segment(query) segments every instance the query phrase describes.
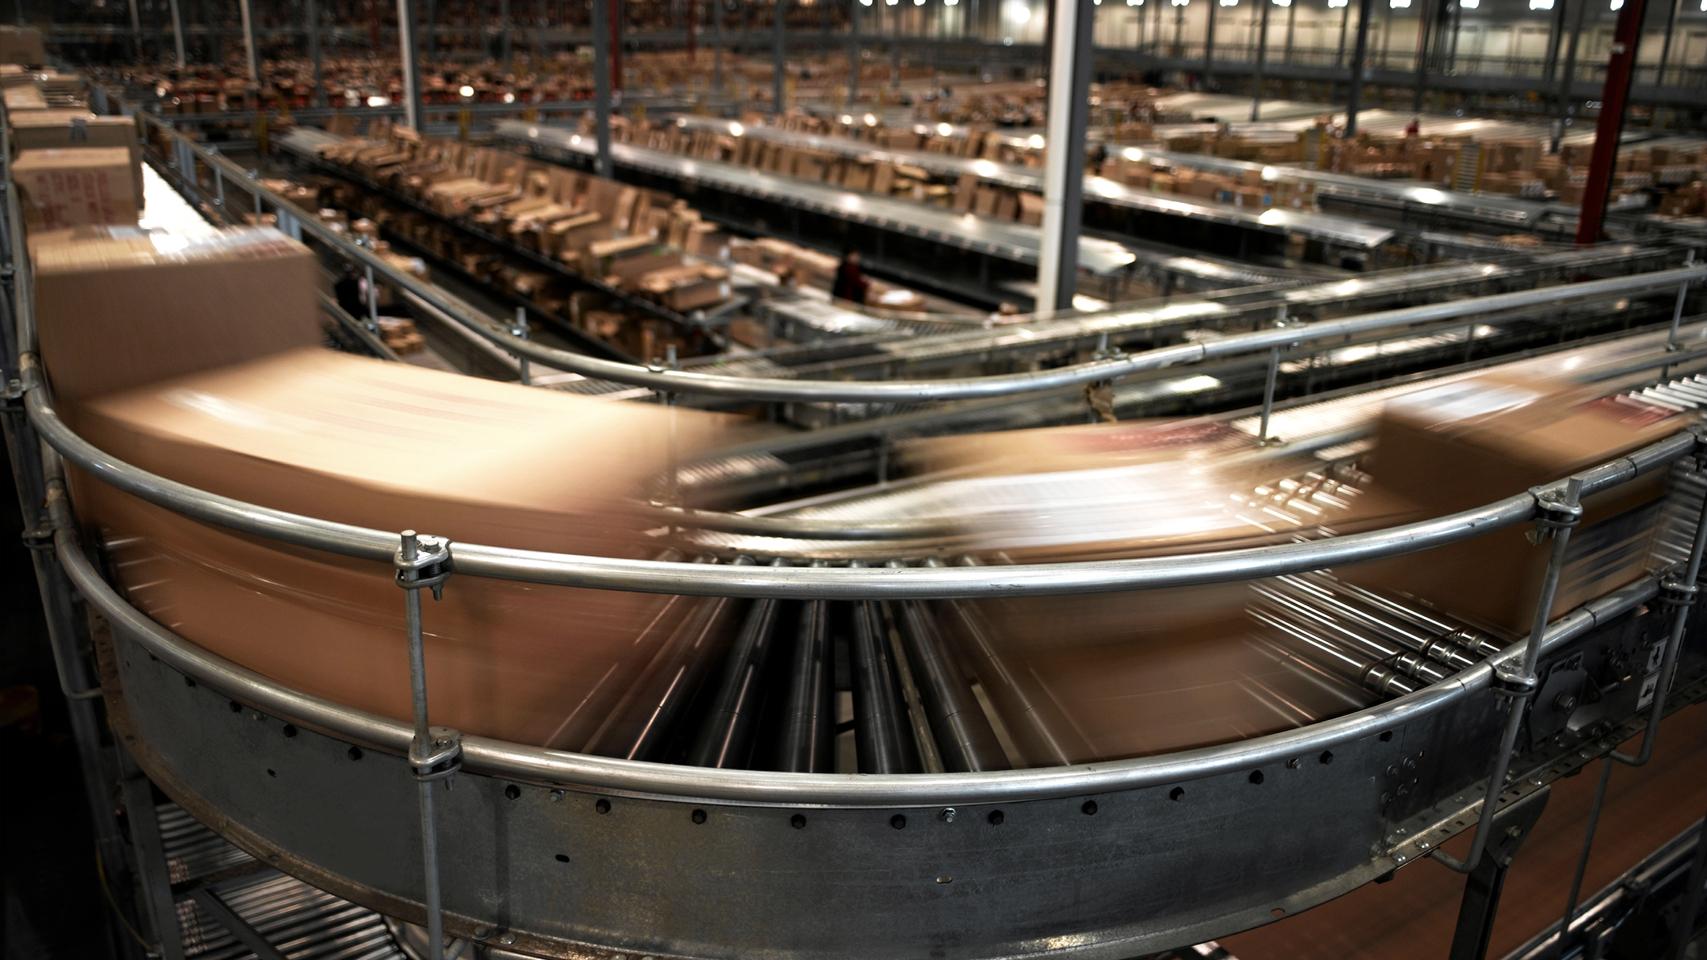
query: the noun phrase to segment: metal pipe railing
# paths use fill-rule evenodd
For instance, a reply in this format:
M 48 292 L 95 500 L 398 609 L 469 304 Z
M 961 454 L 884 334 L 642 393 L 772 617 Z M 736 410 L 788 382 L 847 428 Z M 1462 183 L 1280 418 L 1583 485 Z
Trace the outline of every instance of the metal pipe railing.
M 955 599 L 1080 594 L 1209 584 L 1302 572 L 1418 551 L 1491 532 L 1536 517 L 1541 490 L 1521 493 L 1474 509 L 1391 528 L 1318 540 L 1183 556 L 1015 565 L 989 568 L 919 568 L 711 567 L 687 563 L 571 555 L 464 543 L 452 544 L 449 568 L 460 574 L 541 584 L 695 596 L 819 599 Z M 195 520 L 288 543 L 366 559 L 391 561 L 396 548 L 393 533 L 289 513 L 205 492 L 117 460 L 75 434 L 58 415 L 39 382 L 31 382 L 25 397 L 29 418 L 44 439 L 65 458 L 103 482 Z M 1584 497 L 1670 463 L 1696 450 L 1697 436 L 1685 431 L 1580 474 Z

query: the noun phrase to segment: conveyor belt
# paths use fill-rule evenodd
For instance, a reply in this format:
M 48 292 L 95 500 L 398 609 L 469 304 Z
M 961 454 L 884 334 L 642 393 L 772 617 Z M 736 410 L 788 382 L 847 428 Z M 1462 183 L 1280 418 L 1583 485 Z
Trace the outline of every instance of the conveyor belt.
M 1186 197 L 1156 194 L 1094 176 L 1086 178 L 1086 200 L 1155 213 L 1270 232 L 1291 233 L 1361 249 L 1376 248 L 1394 236 L 1394 230 L 1317 212 L 1276 208 L 1258 211 Z M 757 124 L 733 126 L 742 130 L 743 135 L 800 148 L 822 150 L 846 156 L 914 165 L 940 175 L 954 177 L 970 175 L 989 183 L 1035 192 L 1042 191 L 1042 173 L 1035 168 L 1002 164 L 984 158 L 967 158 L 925 151 L 883 149 L 849 138 L 798 133 Z M 680 116 L 674 122 L 683 127 L 733 132 L 730 122 L 695 116 Z M 510 135 L 515 128 L 500 126 L 500 136 Z

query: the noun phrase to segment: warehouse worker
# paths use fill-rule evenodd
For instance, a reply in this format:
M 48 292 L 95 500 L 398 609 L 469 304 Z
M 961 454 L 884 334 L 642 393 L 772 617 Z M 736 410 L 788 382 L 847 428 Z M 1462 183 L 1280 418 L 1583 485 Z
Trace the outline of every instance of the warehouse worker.
M 869 282 L 864 276 L 860 266 L 860 255 L 856 250 L 846 250 L 837 268 L 831 292 L 833 298 L 852 301 L 861 304 L 865 303 Z
M 1407 138 L 1413 138 L 1419 136 L 1420 132 L 1420 117 L 1414 116 L 1405 127 L 1404 133 Z

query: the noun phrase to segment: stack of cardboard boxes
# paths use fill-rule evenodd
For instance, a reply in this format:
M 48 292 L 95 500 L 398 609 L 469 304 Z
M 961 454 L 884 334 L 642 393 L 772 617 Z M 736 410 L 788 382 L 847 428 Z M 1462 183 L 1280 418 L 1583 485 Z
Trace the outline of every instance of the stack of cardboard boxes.
M 24 222 L 34 235 L 88 226 L 134 224 L 139 216 L 143 197 L 139 144 L 133 119 L 95 116 L 84 103 L 86 87 L 82 77 L 28 69 L 25 63 L 0 65 L 0 87 L 4 90 L 13 151 L 12 174 L 19 191 Z M 0 31 L 0 54 L 39 60 L 40 37 L 32 30 Z
M 424 138 L 399 127 L 376 139 L 351 140 L 325 150 L 322 158 L 413 199 L 437 217 L 390 208 L 370 192 L 347 184 L 336 189 L 337 205 L 364 212 L 378 229 L 393 234 L 480 279 L 499 285 L 586 328 L 613 326 L 611 314 L 620 315 L 620 302 L 607 298 L 575 298 L 566 278 L 478 237 L 482 233 L 561 265 L 562 270 L 685 315 L 726 302 L 732 293 L 727 270 L 717 262 L 727 257 L 728 239 L 684 202 L 610 180 L 455 141 Z M 685 355 L 700 352 L 705 344 L 672 337 L 667 327 L 655 329 L 636 316 L 611 338 L 634 352 L 674 345 Z M 476 235 L 448 228 L 443 220 L 462 224 Z

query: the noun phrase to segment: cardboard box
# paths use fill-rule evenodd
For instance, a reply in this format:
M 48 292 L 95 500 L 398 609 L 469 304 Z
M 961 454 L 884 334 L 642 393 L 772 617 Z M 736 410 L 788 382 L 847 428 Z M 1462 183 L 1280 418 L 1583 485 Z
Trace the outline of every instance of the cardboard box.
M 83 225 L 134 224 L 139 214 L 139 199 L 129 151 L 121 148 L 28 150 L 18 155 L 13 164 L 13 175 L 21 193 L 24 221 L 27 228 L 50 230 Z
M 1347 528 L 1384 526 L 1453 513 L 1490 503 L 1611 459 L 1683 429 L 1683 419 L 1658 406 L 1621 397 L 1599 398 L 1569 384 L 1488 375 L 1445 384 L 1390 402 L 1378 421 L 1369 469 L 1374 481 L 1359 499 Z M 1455 616 L 1513 635 L 1525 634 L 1532 623 L 1548 552 L 1529 543 L 1527 526 L 1510 528 L 1415 555 L 1346 568 L 1339 575 L 1372 588 L 1408 593 Z M 1644 573 L 1666 478 L 1662 471 L 1586 498 L 1584 516 L 1569 541 L 1566 571 L 1549 614 L 1551 618 L 1633 580 Z
M 41 32 L 37 29 L 6 26 L 0 28 L 0 63 L 29 66 L 44 65 L 47 61 Z
M 79 432 L 121 459 L 196 487 L 270 507 L 383 530 L 419 529 L 457 542 L 619 557 L 650 556 L 643 517 L 627 498 L 665 463 L 672 433 L 685 451 L 703 449 L 717 420 L 709 415 L 600 401 L 307 348 L 91 400 L 78 411 Z M 74 488 L 79 517 L 99 527 L 129 600 L 194 643 L 300 691 L 403 721 L 411 710 L 402 602 L 390 565 L 290 547 L 195 523 L 91 481 Z M 657 650 L 660 634 L 635 631 L 661 613 L 670 600 L 613 591 L 562 589 L 456 576 L 438 601 L 425 602 L 426 670 L 433 721 L 465 732 L 530 744 L 581 750 Z
M 317 303 L 318 267 L 308 249 L 269 228 L 240 228 L 205 237 L 187 238 L 149 233 L 133 228 L 81 229 L 37 245 L 34 251 L 37 321 L 43 360 L 57 398 L 67 402 L 321 342 Z

